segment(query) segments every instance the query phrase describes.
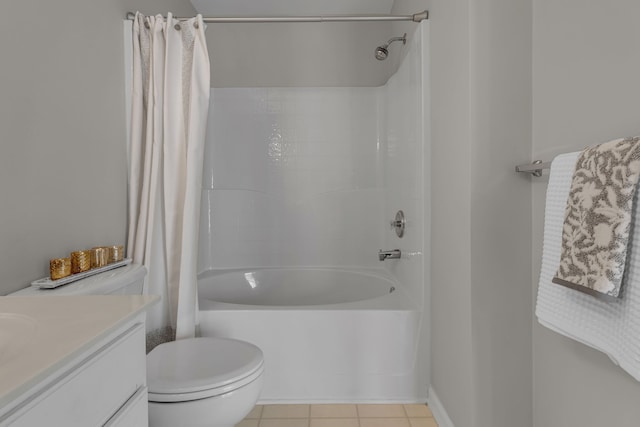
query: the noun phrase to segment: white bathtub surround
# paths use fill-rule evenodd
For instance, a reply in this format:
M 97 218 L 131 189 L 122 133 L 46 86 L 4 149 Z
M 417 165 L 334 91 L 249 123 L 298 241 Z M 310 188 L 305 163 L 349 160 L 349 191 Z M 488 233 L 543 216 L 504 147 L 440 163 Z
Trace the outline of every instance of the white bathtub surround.
M 394 249 L 399 243 L 412 261 L 411 273 L 406 274 L 417 298 L 422 299 L 425 184 L 424 180 L 425 134 L 423 127 L 428 111 L 423 106 L 427 84 L 425 65 L 426 24 L 421 24 L 415 33 L 408 35 L 409 54 L 394 77 L 383 87 L 233 88 L 213 88 L 212 92 L 206 146 L 199 260 L 200 271 L 214 269 L 293 266 L 341 266 L 380 267 L 377 257 L 377 249 Z M 406 211 L 409 229 L 402 240 L 390 240 L 389 222 L 400 208 Z
M 397 280 L 414 301 L 420 301 L 423 307 L 418 342 L 418 355 L 419 359 L 417 376 L 420 380 L 420 388 L 415 394 L 426 398 L 431 377 L 430 368 L 430 329 L 430 279 L 431 275 L 430 260 L 431 239 L 430 234 L 431 213 L 430 200 L 430 126 L 429 51 L 429 23 L 423 21 L 409 37 L 406 46 L 407 54 L 397 71 L 389 80 L 385 87 L 385 122 L 387 141 L 387 153 L 385 167 L 384 207 L 385 221 L 393 218 L 398 209 L 402 209 L 406 220 L 405 235 L 399 239 L 393 229 L 387 227 L 383 236 L 385 248 L 401 248 L 403 255 L 401 262 L 383 262 L 384 266 Z
M 265 352 L 265 384 L 262 402 L 425 402 L 429 383 L 429 316 L 423 309 L 429 306 L 425 270 L 425 220 L 428 207 L 427 179 L 428 147 L 425 128 L 428 115 L 427 22 L 408 35 L 407 54 L 396 75 L 383 87 L 234 88 L 212 89 L 205 161 L 199 264 L 201 274 L 200 329 L 203 335 L 234 337 L 254 343 Z M 405 236 L 400 240 L 388 225 L 400 208 L 408 216 Z M 401 249 L 401 259 L 377 260 L 379 250 Z M 228 283 L 204 288 L 203 282 L 227 275 Z M 263 295 L 262 280 L 273 281 Z M 390 283 L 397 291 L 388 294 Z
M 384 230 L 383 243 L 385 249 L 400 248 L 403 254 L 403 262 L 386 262 L 382 263 L 405 287 L 415 300 L 423 301 L 425 289 L 425 251 L 429 244 L 425 245 L 425 226 L 428 220 L 425 214 L 426 191 L 425 168 L 428 163 L 425 128 L 428 117 L 428 98 L 425 91 L 428 86 L 426 60 L 427 28 L 426 23 L 420 25 L 407 41 L 407 55 L 395 73 L 383 88 L 382 113 L 380 117 L 386 139 L 383 188 L 384 218 L 387 222 L 394 218 L 397 210 L 402 209 L 404 213 L 406 222 L 405 232 L 402 238 L 398 238 L 394 230 L 387 226 Z
M 418 306 L 384 270 L 308 269 L 254 269 L 245 271 L 235 270 L 204 274 L 200 280 L 200 331 L 203 336 L 236 338 L 255 344 L 263 351 L 265 359 L 264 385 L 260 402 L 284 403 L 405 402 L 418 402 L 426 398 L 418 395 L 420 387 L 416 364 L 417 335 L 420 329 L 420 311 Z M 236 287 L 235 300 L 229 292 Z
M 386 226 L 382 221 L 382 148 L 378 128 L 379 88 L 213 88 L 212 92 L 205 159 L 203 207 L 200 270 L 262 266 L 268 267 L 324 265 L 329 266 L 377 266 L 377 249 Z
M 147 17 L 137 14 L 134 24 L 133 81 L 129 183 L 129 223 L 128 256 L 147 267 L 148 272 L 144 293 L 161 295 L 163 303 L 149 313 L 149 330 L 172 326 L 178 338 L 194 336 L 197 311 L 196 266 L 204 136 L 209 100 L 209 62 L 204 32 L 205 27 L 200 16 L 183 22 L 176 20 L 169 14 L 166 20 L 160 17 Z M 149 90 L 149 79 L 153 79 Z

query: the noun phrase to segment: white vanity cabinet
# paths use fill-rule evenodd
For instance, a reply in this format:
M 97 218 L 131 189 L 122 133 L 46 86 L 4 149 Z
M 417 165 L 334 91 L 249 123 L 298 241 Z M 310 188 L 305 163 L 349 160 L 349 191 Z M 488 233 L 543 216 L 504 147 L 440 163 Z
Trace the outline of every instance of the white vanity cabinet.
M 31 298 L 33 304 L 44 304 L 38 301 L 46 300 L 46 313 L 38 319 L 38 308 L 26 309 L 30 301 L 21 301 L 22 307 L 16 307 L 16 300 L 26 300 L 30 298 L 3 298 L 0 302 L 0 313 L 9 310 L 35 319 L 38 323 L 30 343 L 24 344 L 21 354 L 4 363 L 0 354 L 0 426 L 25 427 L 52 426 L 79 427 L 102 426 L 147 426 L 147 407 L 145 336 L 145 307 L 155 302 L 154 297 L 132 296 L 92 296 L 88 297 L 69 297 Z

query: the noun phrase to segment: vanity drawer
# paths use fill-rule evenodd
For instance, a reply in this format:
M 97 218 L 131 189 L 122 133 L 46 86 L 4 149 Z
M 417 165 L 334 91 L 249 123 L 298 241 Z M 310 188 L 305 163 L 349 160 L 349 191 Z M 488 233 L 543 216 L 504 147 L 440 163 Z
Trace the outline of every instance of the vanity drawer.
M 135 323 L 112 339 L 82 357 L 59 372 L 52 381 L 40 388 L 38 392 L 7 420 L 7 425 L 18 427 L 48 426 L 83 427 L 104 425 L 139 389 L 144 388 L 146 394 L 146 377 L 144 344 L 145 340 L 144 323 Z
M 127 402 L 103 427 L 148 427 L 148 392 L 146 387 L 141 387 Z

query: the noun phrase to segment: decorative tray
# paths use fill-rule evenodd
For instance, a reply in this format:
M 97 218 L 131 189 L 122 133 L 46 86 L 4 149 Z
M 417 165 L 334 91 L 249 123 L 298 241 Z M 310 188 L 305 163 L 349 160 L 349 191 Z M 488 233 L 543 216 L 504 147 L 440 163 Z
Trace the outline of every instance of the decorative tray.
M 31 282 L 31 286 L 42 289 L 51 289 L 70 283 L 113 269 L 130 264 L 133 260 L 129 258 L 117 262 L 101 267 L 88 270 L 84 272 L 78 273 L 56 280 L 52 280 L 48 277 L 36 280 Z

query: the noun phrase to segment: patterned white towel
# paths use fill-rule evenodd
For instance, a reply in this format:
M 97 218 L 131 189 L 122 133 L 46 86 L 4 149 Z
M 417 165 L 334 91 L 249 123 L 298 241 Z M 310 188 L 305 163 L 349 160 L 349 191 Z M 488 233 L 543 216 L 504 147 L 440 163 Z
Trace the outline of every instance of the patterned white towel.
M 562 233 L 565 207 L 571 184 L 574 167 L 580 152 L 559 155 L 552 163 L 546 198 L 543 252 L 536 311 L 539 322 L 550 329 L 603 352 L 632 376 L 636 380 L 640 381 L 640 209 L 633 209 L 632 232 L 628 256 L 623 297 L 616 301 L 608 302 L 563 286 L 551 283 L 560 261 Z
M 622 283 L 625 271 L 633 210 L 633 202 L 640 174 L 640 137 L 617 139 L 585 149 L 577 159 L 565 213 L 560 264 L 553 282 L 608 300 L 622 297 Z

